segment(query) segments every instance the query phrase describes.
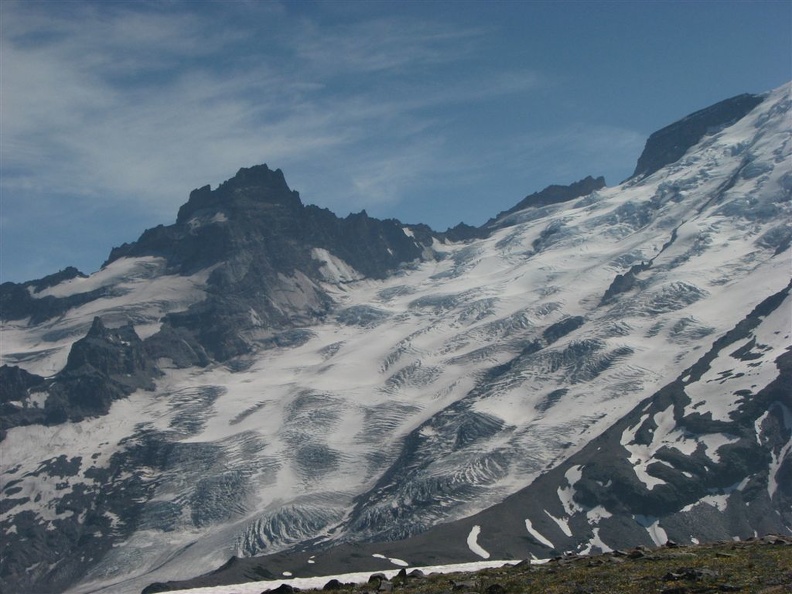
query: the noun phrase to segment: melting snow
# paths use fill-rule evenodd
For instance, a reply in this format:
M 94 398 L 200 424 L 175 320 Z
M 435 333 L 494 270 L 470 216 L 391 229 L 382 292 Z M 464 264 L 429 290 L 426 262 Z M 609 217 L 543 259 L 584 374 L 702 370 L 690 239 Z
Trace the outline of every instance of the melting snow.
M 384 559 L 387 560 L 393 564 L 401 567 L 405 567 L 409 566 L 409 563 L 403 560 L 396 558 L 389 558 L 381 554 L 373 554 L 372 557 L 380 559 Z
M 643 527 L 644 527 L 656 546 L 664 546 L 668 540 L 666 532 L 659 524 L 659 518 L 637 514 L 633 517 L 637 523 Z
M 568 487 L 558 487 L 557 494 L 562 505 L 569 516 L 571 516 L 582 509 L 574 500 L 575 491 L 574 486 L 582 477 L 582 466 L 577 465 L 572 467 L 566 471 L 565 476 L 568 483 Z
M 688 512 L 699 505 L 705 504 L 715 508 L 719 511 L 722 512 L 726 511 L 728 503 L 729 494 L 716 494 L 714 495 L 708 495 L 703 497 L 698 501 L 692 504 L 686 506 L 680 511 L 684 512 Z
M 612 517 L 612 514 L 600 505 L 590 509 L 586 512 L 588 523 L 593 525 L 599 523 L 603 519 Z
M 547 511 L 545 510 L 546 515 L 550 517 L 559 527 L 564 533 L 567 537 L 572 537 L 572 532 L 568 524 L 568 518 L 557 518 L 552 515 Z
M 333 283 L 340 283 L 349 282 L 362 279 L 363 276 L 343 260 L 333 255 L 327 250 L 323 248 L 313 248 L 312 253 L 312 257 L 317 261 L 321 262 L 320 271 L 326 281 Z
M 531 520 L 526 518 L 525 521 L 525 525 L 527 530 L 532 537 L 549 548 L 554 549 L 555 545 L 548 539 L 543 536 L 540 532 L 533 527 Z
M 774 497 L 778 487 L 778 474 L 783 463 L 788 457 L 792 451 L 792 439 L 783 446 L 778 454 L 771 452 L 772 459 L 769 470 L 768 483 L 768 493 L 771 498 Z M 782 412 L 785 426 L 788 429 L 792 429 L 792 412 L 782 403 L 777 404 Z
M 60 514 L 56 512 L 60 498 L 78 484 L 93 485 L 95 480 L 85 477 L 86 471 L 92 468 L 101 468 L 108 464 L 112 455 L 116 452 L 118 441 L 133 433 L 137 423 L 146 418 L 151 411 L 150 396 L 143 392 L 137 392 L 128 398 L 114 403 L 107 415 L 99 418 L 87 419 L 77 423 L 69 422 L 51 427 L 37 425 L 9 429 L 2 445 L 3 454 L 0 458 L 0 475 L 5 483 L 11 477 L 20 477 L 19 490 L 15 498 L 28 498 L 27 502 L 8 508 L 0 516 L 0 520 L 24 511 L 32 511 L 43 520 L 50 521 L 71 516 L 75 512 L 68 510 Z M 45 461 L 64 456 L 68 459 L 80 458 L 79 470 L 76 476 L 63 478 L 53 477 L 46 473 L 35 476 Z M 69 489 L 65 492 L 62 487 L 63 482 L 68 482 Z
M 332 579 L 336 579 L 342 583 L 350 583 L 361 584 L 367 582 L 374 571 L 370 571 L 306 578 L 295 578 L 269 581 L 265 580 L 224 586 L 216 586 L 172 591 L 171 594 L 259 594 L 265 590 L 278 588 L 281 584 L 288 584 L 295 588 L 305 589 L 322 589 L 325 584 Z M 440 574 L 462 572 L 473 572 L 485 569 L 501 567 L 515 563 L 507 559 L 446 565 L 426 566 L 408 566 L 413 569 L 419 569 L 425 574 Z M 382 573 L 390 580 L 398 574 L 399 570 L 377 571 L 375 573 Z M 540 564 L 545 560 L 535 560 Z
M 708 457 L 716 463 L 720 461 L 720 456 L 718 451 L 722 446 L 737 442 L 739 437 L 721 433 L 714 433 L 710 434 L 705 434 L 697 436 L 697 439 L 704 444 Z
M 787 349 L 790 343 L 789 333 L 776 331 L 780 328 L 792 328 L 792 296 L 764 320 L 754 335 L 724 349 L 712 363 L 709 370 L 704 374 L 699 382 L 686 387 L 686 391 L 691 400 L 691 405 L 685 412 L 711 413 L 713 420 L 730 421 L 732 412 L 738 408 L 742 401 L 742 397 L 735 397 L 738 393 L 749 394 L 767 385 L 778 376 L 779 371 L 773 361 Z M 744 352 L 742 356 L 733 354 L 740 349 Z
M 600 527 L 595 527 L 592 531 L 593 536 L 589 540 L 587 544 L 578 554 L 585 555 L 590 554 L 595 547 L 602 553 L 610 552 L 614 550 L 602 541 L 599 535 Z
M 481 530 L 480 526 L 476 525 L 471 530 L 467 538 L 467 544 L 470 550 L 475 554 L 485 559 L 489 559 L 490 553 L 485 550 L 478 544 L 477 540 Z

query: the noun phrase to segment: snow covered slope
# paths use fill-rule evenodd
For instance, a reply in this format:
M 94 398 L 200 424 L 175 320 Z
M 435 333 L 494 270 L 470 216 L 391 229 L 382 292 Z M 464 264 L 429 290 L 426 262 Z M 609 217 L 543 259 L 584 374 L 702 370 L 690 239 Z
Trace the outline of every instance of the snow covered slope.
M 627 487 L 656 491 L 693 472 L 681 460 L 699 455 L 717 465 L 727 447 L 742 438 L 727 426 L 752 398 L 780 377 L 779 362 L 792 345 L 789 301 L 792 179 L 789 85 L 775 91 L 737 123 L 711 131 L 679 160 L 648 175 L 566 202 L 511 212 L 474 240 L 454 244 L 437 235 L 419 258 L 380 280 L 364 275 L 325 245 L 308 246 L 320 275 L 305 278 L 333 304 L 320 316 L 277 332 L 253 334 L 255 347 L 234 357 L 197 366 L 178 365 L 161 356 L 154 390 L 141 389 L 113 402 L 105 416 L 9 428 L 2 443 L 2 579 L 16 588 L 46 590 L 136 592 L 150 582 L 188 578 L 237 557 L 303 549 L 302 572 L 329 568 L 318 552 L 336 544 L 417 538 L 371 552 L 400 559 L 412 542 L 425 558 L 432 554 L 432 527 L 445 522 L 456 536 L 441 562 L 574 548 L 625 546 L 637 538 L 632 528 L 597 529 L 599 520 L 639 526 L 642 534 L 661 541 L 666 533 L 656 509 L 580 502 L 581 488 L 597 484 L 618 501 L 632 500 L 629 492 L 613 492 L 588 462 L 572 463 L 611 430 L 623 456 L 611 456 Z M 2 325 L 3 360 L 40 375 L 52 375 L 65 364 L 68 345 L 100 315 L 108 327 L 131 321 L 141 339 L 153 338 L 164 316 L 201 303 L 213 267 L 174 273 L 153 256 L 129 252 L 89 278 L 69 280 L 46 289 L 44 295 L 63 296 L 107 286 L 108 294 L 71 308 L 54 321 L 16 320 Z M 730 491 L 696 492 L 683 504 L 725 510 L 755 475 L 768 496 L 764 510 L 787 502 L 792 412 L 787 383 L 768 409 L 749 421 L 762 456 L 739 462 L 747 467 Z M 759 308 L 764 317 L 727 349 L 718 349 L 700 372 L 702 357 Z M 676 380 L 688 397 L 634 412 Z M 528 488 L 545 507 L 503 512 L 512 495 Z M 43 406 L 48 394 L 32 386 L 20 399 L 3 404 L 23 409 Z M 711 425 L 696 432 L 680 429 L 681 419 L 696 416 Z M 498 540 L 500 521 L 516 524 L 523 532 Z M 781 516 L 771 527 L 790 530 L 790 517 Z M 742 517 L 744 532 L 767 528 Z M 508 550 L 509 543 L 531 538 L 532 546 Z M 690 538 L 709 538 L 702 525 L 691 530 Z M 261 325 L 251 309 L 245 331 Z M 227 224 L 210 212 L 199 212 L 214 224 Z M 670 447 L 680 454 L 658 461 Z

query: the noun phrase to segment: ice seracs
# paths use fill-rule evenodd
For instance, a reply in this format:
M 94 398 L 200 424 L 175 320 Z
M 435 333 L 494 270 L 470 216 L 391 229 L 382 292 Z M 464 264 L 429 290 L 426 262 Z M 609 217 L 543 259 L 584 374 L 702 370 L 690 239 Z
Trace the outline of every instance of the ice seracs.
M 792 430 L 786 360 L 790 344 L 790 239 L 792 235 L 789 100 L 787 86 L 770 94 L 743 118 L 704 133 L 680 159 L 614 187 L 510 212 L 463 241 L 359 214 L 343 219 L 301 203 L 280 174 L 263 167 L 247 169 L 219 188 L 195 191 L 174 225 L 148 231 L 138 242 L 115 249 L 106 267 L 87 278 L 73 277 L 27 295 L 28 304 L 58 303 L 58 316 L 3 320 L 3 361 L 46 377 L 60 372 L 72 343 L 85 334 L 97 315 L 109 329 L 131 322 L 158 368 L 153 391 L 140 390 L 112 404 L 105 416 L 51 426 L 18 426 L 7 431 L 0 462 L 6 506 L 0 528 L 7 537 L 6 575 L 21 589 L 52 585 L 72 591 L 139 591 L 150 582 L 192 578 L 198 567 L 261 563 L 275 574 L 304 578 L 349 561 L 353 543 L 366 563 L 414 565 L 421 554 L 457 561 L 619 548 L 629 543 L 661 543 L 665 537 L 705 540 L 728 533 L 732 516 L 750 531 L 790 529 L 788 473 Z M 1 404 L 14 409 L 46 406 L 46 393 L 29 389 Z M 45 549 L 21 536 L 32 529 L 51 532 Z M 69 534 L 92 534 L 79 545 Z

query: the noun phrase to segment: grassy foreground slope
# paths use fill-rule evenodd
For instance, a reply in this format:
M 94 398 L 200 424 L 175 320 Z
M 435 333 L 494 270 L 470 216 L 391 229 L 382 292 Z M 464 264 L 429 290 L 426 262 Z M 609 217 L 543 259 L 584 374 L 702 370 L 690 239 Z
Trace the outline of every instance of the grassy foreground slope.
M 740 542 L 727 542 L 690 546 L 679 546 L 672 543 L 657 549 L 638 548 L 592 556 L 573 556 L 557 558 L 544 565 L 533 565 L 527 562 L 478 572 L 436 575 L 410 575 L 404 572 L 390 581 L 375 573 L 367 584 L 341 584 L 334 580 L 327 584 L 323 590 L 354 593 L 375 592 L 397 592 L 407 594 L 435 594 L 457 592 L 473 592 L 485 594 L 551 593 L 562 594 L 625 593 L 648 594 L 653 593 L 674 594 L 728 592 L 757 593 L 767 594 L 792 592 L 792 538 L 781 536 L 769 536 Z M 288 592 L 297 590 L 283 587 L 265 592 Z

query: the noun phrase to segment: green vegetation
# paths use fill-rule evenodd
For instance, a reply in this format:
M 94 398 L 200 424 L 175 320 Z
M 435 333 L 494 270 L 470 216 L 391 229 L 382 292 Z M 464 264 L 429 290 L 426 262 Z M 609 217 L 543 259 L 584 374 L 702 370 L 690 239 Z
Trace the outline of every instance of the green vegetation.
M 769 594 L 792 592 L 792 538 L 772 536 L 741 542 L 725 542 L 693 546 L 678 546 L 671 543 L 658 549 L 639 548 L 593 556 L 570 556 L 558 558 L 542 565 L 520 564 L 477 572 L 422 576 L 403 573 L 389 581 L 374 574 L 368 584 L 357 585 L 330 583 L 324 589 L 354 593 L 442 594 L 455 592 L 487 594 L 590 594 L 597 593 L 674 594 L 732 592 Z

